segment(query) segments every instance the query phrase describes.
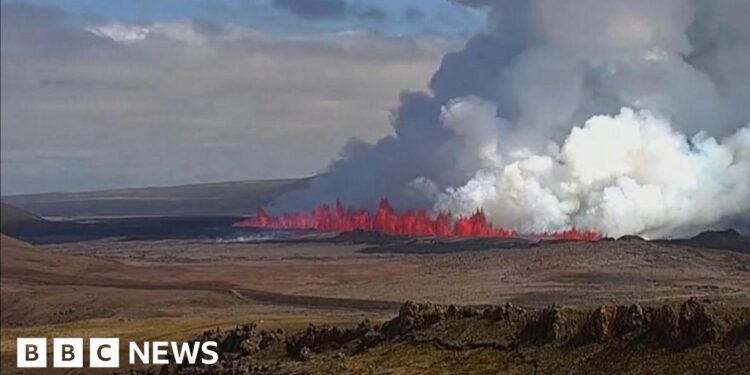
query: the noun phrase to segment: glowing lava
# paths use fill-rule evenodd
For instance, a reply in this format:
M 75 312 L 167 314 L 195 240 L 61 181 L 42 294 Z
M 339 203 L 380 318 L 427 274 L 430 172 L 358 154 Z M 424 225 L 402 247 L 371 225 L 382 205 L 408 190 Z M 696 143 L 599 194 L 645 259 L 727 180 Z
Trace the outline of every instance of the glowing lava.
M 396 213 L 388 201 L 383 199 L 374 215 L 364 210 L 346 210 L 338 201 L 334 206 L 322 205 L 317 207 L 309 214 L 300 212 L 276 217 L 268 215 L 265 210 L 259 208 L 256 216 L 238 222 L 234 226 L 276 229 L 308 229 L 329 232 L 341 232 L 355 230 L 371 230 L 394 235 L 421 236 L 439 236 L 512 238 L 520 236 L 516 231 L 495 227 L 489 223 L 481 210 L 468 217 L 460 217 L 455 219 L 449 214 L 442 213 L 433 218 L 424 210 Z M 603 237 L 598 233 L 573 229 L 561 232 L 534 234 L 527 234 L 527 236 L 568 240 L 597 241 Z

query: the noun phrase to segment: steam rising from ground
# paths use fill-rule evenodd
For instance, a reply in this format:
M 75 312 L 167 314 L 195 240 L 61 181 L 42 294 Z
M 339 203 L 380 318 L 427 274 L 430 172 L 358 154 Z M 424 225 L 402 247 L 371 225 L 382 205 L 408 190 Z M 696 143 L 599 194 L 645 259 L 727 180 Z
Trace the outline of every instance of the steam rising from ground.
M 505 162 L 497 159 L 497 153 L 486 152 L 490 166 L 481 170 L 464 186 L 439 193 L 436 208 L 441 211 L 468 215 L 481 207 L 494 223 L 504 227 L 517 228 L 523 232 L 541 232 L 573 227 L 591 229 L 616 236 L 633 233 L 659 237 L 712 224 L 725 216 L 744 212 L 750 209 L 750 133 L 750 127 L 744 127 L 721 142 L 702 133 L 690 138 L 675 131 L 666 120 L 660 119 L 648 112 L 624 109 L 617 116 L 594 116 L 581 127 L 574 127 L 558 152 L 554 147 L 547 153 L 521 156 Z M 472 118 L 457 121 L 463 125 L 492 119 L 476 119 L 476 113 L 484 111 L 476 107 L 466 114 L 467 107 L 493 106 L 475 98 L 456 102 L 446 109 L 445 117 L 453 123 L 457 116 L 468 115 Z M 485 143 L 479 145 L 483 153 L 497 146 L 497 136 L 486 134 Z M 475 129 L 484 126 L 475 123 Z
M 747 217 L 750 211 L 750 27 L 746 21 L 750 6 L 748 1 L 648 0 L 465 0 L 466 5 L 490 8 L 487 31 L 470 39 L 463 50 L 446 56 L 430 83 L 430 92 L 404 93 L 392 119 L 395 134 L 372 144 L 353 141 L 326 175 L 314 180 L 309 190 L 288 198 L 288 204 L 297 207 L 338 198 L 347 203 L 373 206 L 379 197 L 388 196 L 399 206 L 428 206 L 464 215 L 482 207 L 494 224 L 526 232 L 564 230 L 572 227 L 597 230 L 609 235 L 636 234 L 655 237 L 681 235 Z

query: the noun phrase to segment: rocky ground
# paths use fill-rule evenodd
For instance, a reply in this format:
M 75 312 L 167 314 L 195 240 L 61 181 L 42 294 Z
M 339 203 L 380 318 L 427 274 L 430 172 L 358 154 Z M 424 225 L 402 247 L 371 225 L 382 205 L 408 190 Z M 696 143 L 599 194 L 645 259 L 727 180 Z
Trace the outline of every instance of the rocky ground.
M 222 327 L 221 335 L 230 335 L 234 326 L 265 320 L 255 328 L 243 327 L 230 342 L 221 368 L 180 369 L 213 373 L 237 365 L 238 372 L 267 369 L 269 373 L 532 373 L 569 372 L 651 373 L 674 372 L 718 373 L 747 368 L 747 310 L 750 306 L 750 254 L 743 251 L 707 248 L 695 242 L 647 241 L 634 237 L 590 243 L 412 238 L 392 238 L 365 233 L 278 241 L 126 240 L 115 238 L 92 241 L 34 246 L 2 235 L 0 284 L 1 373 L 14 373 L 15 337 L 119 337 L 123 340 L 152 341 L 158 338 L 182 341 L 210 328 Z M 450 308 L 442 305 L 411 304 L 404 307 L 396 320 L 387 323 L 404 300 L 471 306 Z M 718 234 L 723 241 L 741 245 L 732 234 Z M 690 329 L 694 315 L 709 325 Z M 232 349 L 234 341 L 244 342 L 245 352 Z M 304 331 L 309 321 L 317 325 Z M 690 297 L 698 298 L 683 306 Z
M 379 325 L 366 320 L 351 328 L 311 325 L 304 331 L 292 333 L 260 330 L 256 324 L 241 325 L 230 331 L 210 330 L 198 337 L 199 341 L 214 340 L 219 342 L 220 363 L 212 365 L 180 366 L 173 364 L 141 370 L 131 370 L 128 374 L 192 375 L 197 374 L 367 374 L 472 373 L 542 374 L 562 373 L 599 374 L 622 374 L 740 374 L 750 372 L 750 309 L 733 307 L 707 300 L 690 299 L 683 302 L 656 306 L 628 305 L 604 305 L 589 311 L 552 305 L 542 309 L 530 310 L 511 304 L 477 307 L 407 303 L 402 305 L 397 316 Z
M 539 307 L 554 303 L 590 307 L 607 303 L 651 302 L 695 296 L 739 302 L 750 301 L 750 254 L 736 251 L 703 248 L 631 238 L 593 243 L 559 242 L 532 243 L 526 240 L 426 239 L 396 239 L 346 234 L 340 238 L 281 242 L 150 241 L 97 241 L 43 246 L 42 250 L 59 255 L 91 256 L 103 260 L 120 262 L 130 266 L 102 277 L 146 281 L 155 288 L 168 284 L 195 287 L 197 283 L 219 285 L 226 290 L 253 290 L 246 295 L 265 298 L 256 291 L 290 296 L 301 301 L 303 297 L 335 298 L 362 301 L 383 301 L 397 305 L 406 300 L 461 304 L 497 304 L 509 301 L 520 305 Z

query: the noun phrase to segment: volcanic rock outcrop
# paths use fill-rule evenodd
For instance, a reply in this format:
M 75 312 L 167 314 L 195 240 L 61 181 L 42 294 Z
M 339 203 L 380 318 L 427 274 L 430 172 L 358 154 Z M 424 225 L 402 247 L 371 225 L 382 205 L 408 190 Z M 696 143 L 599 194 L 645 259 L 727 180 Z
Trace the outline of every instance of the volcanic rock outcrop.
M 699 348 L 714 347 L 742 352 L 750 350 L 750 309 L 743 307 L 728 307 L 721 303 L 692 298 L 680 304 L 667 304 L 660 306 L 644 306 L 637 304 L 626 306 L 604 305 L 592 310 L 583 310 L 555 305 L 538 310 L 528 310 L 510 303 L 504 305 L 473 307 L 407 302 L 401 306 L 397 316 L 381 325 L 366 320 L 352 328 L 310 325 L 305 331 L 283 337 L 282 331 L 259 331 L 256 324 L 243 325 L 228 331 L 210 330 L 195 339 L 200 341 L 211 340 L 218 342 L 219 363 L 212 365 L 183 366 L 172 364 L 157 368 L 131 372 L 131 374 L 162 374 L 166 375 L 304 373 L 307 366 L 328 366 L 326 371 L 343 366 L 344 361 L 362 356 L 378 347 L 389 347 L 391 351 L 408 346 L 427 346 L 439 351 L 443 350 L 469 352 L 475 350 L 491 350 L 520 363 L 538 365 L 537 361 L 528 359 L 530 353 L 554 353 L 583 350 L 597 352 L 617 347 L 612 361 L 617 361 L 622 350 L 638 353 L 639 348 L 647 348 L 652 353 L 666 353 L 693 352 Z
M 313 352 L 319 352 L 325 349 L 330 349 L 337 350 L 356 340 L 360 340 L 357 351 L 363 351 L 367 344 L 377 344 L 380 340 L 380 335 L 378 331 L 378 326 L 373 326 L 367 319 L 353 329 L 342 329 L 338 327 L 323 326 L 319 327 L 311 324 L 304 332 L 286 338 L 285 343 L 287 353 L 293 358 L 304 360 L 309 359 Z

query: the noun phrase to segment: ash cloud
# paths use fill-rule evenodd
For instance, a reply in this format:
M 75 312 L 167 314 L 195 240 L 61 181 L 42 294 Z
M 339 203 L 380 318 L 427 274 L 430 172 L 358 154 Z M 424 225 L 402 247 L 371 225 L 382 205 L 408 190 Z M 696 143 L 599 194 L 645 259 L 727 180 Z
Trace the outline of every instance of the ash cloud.
M 712 2 L 685 0 L 648 1 L 588 0 L 564 1 L 548 0 L 460 0 L 460 4 L 489 8 L 486 31 L 471 38 L 461 51 L 446 55 L 430 83 L 428 92 L 405 92 L 390 119 L 395 133 L 373 144 L 352 141 L 326 175 L 314 180 L 308 191 L 287 197 L 285 207 L 298 207 L 338 198 L 347 203 L 370 206 L 383 195 L 402 207 L 427 206 L 461 213 L 484 207 L 493 222 L 521 230 L 597 229 L 612 235 L 628 233 L 659 237 L 681 235 L 745 220 L 750 212 L 750 142 L 750 28 L 742 15 L 750 14 L 750 3 L 739 0 Z

